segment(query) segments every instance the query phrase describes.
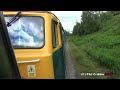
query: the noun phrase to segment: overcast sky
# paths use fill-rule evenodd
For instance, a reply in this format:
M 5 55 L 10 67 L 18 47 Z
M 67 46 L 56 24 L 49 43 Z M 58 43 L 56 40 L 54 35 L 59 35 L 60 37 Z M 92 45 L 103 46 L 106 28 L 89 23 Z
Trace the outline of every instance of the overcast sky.
M 74 26 L 76 22 L 76 21 L 80 22 L 82 11 L 50 11 L 52 12 L 59 18 L 62 24 L 64 29 L 70 32 L 72 31 Z

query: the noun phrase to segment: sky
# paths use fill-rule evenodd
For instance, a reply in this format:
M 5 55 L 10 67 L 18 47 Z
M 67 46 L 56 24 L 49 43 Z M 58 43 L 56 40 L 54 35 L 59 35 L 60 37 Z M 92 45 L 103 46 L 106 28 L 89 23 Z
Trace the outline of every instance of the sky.
M 59 18 L 63 26 L 63 28 L 67 31 L 72 32 L 73 30 L 73 28 L 76 23 L 76 21 L 80 22 L 81 18 L 82 11 L 50 11 L 53 13 Z

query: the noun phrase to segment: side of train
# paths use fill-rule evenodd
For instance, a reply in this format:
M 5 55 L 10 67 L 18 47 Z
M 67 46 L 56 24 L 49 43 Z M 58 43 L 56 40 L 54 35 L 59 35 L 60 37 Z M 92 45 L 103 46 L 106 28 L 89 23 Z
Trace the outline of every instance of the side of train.
M 13 23 L 7 28 L 9 33 L 9 35 L 14 51 L 17 63 L 20 73 L 21 77 L 25 78 L 26 79 L 64 79 L 65 77 L 65 72 L 64 53 L 64 31 L 62 25 L 60 21 L 53 13 L 45 11 L 22 11 L 18 17 L 21 17 Z M 17 13 L 16 11 L 10 12 L 12 11 L 5 11 L 7 12 L 3 12 L 3 13 L 5 17 L 5 21 L 11 23 L 9 22 Z

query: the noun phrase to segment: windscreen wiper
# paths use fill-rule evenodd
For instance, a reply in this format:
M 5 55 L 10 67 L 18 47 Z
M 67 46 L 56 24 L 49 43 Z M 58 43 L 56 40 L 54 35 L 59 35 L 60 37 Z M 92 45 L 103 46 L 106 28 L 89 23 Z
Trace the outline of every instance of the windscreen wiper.
M 7 27 L 11 26 L 11 25 L 21 18 L 21 12 L 19 12 L 8 22 L 7 23 Z

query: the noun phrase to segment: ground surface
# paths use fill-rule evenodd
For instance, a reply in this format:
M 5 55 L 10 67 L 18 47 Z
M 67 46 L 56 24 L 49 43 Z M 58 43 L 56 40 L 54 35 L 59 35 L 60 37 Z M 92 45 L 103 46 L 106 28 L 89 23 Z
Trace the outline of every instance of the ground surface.
M 64 46 L 65 50 L 65 57 L 66 71 L 66 79 L 76 79 L 75 74 L 75 70 L 74 65 L 70 52 L 70 48 L 68 42 L 69 41 L 66 41 Z

